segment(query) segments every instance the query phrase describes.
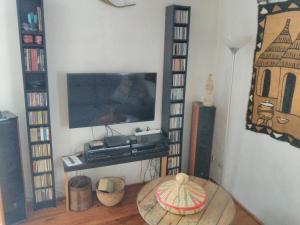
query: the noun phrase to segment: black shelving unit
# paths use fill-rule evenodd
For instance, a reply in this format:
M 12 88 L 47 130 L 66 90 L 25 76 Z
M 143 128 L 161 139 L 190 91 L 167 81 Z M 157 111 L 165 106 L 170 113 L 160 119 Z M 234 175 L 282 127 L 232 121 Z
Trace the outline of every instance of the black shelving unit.
M 172 5 L 167 7 L 166 12 L 165 37 L 164 70 L 163 98 L 162 115 L 162 129 L 165 134 L 169 136 L 169 152 L 167 170 L 167 175 L 174 175 L 181 172 L 182 152 L 182 144 L 184 121 L 184 112 L 186 85 L 187 66 L 188 60 L 189 35 L 190 31 L 190 23 L 191 7 L 188 6 Z
M 47 61 L 45 30 L 43 4 L 43 0 L 17 0 L 17 4 L 19 31 L 20 45 L 22 65 L 24 89 L 27 124 L 28 138 L 32 178 L 33 196 L 33 206 L 34 210 L 56 206 L 55 188 L 54 178 L 52 146 L 49 98 L 48 84 Z

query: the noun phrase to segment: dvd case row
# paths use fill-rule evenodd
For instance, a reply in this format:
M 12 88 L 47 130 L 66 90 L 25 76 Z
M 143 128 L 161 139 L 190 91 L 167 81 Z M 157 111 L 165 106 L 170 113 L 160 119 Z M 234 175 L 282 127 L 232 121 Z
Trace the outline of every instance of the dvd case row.
M 170 121 L 169 128 L 172 129 L 182 128 L 183 122 L 183 121 L 182 117 L 173 117 L 175 118 L 170 118 Z
M 187 40 L 188 29 L 185 27 L 175 27 L 174 30 L 174 39 L 177 40 Z
M 44 107 L 48 106 L 47 92 L 34 92 L 32 93 L 27 93 L 27 98 L 28 106 L 31 107 Z
M 50 140 L 50 136 L 49 129 L 48 127 L 41 127 L 39 128 L 31 128 L 30 131 L 31 142 L 48 141 Z
M 179 168 L 174 169 L 168 170 L 168 175 L 170 176 L 175 175 L 179 173 Z
M 184 86 L 185 84 L 185 75 L 183 74 L 174 74 L 173 77 L 173 86 Z
M 52 164 L 50 159 L 44 159 L 46 160 L 41 160 L 33 161 L 33 172 L 36 173 L 40 173 L 45 172 L 52 171 Z
M 189 11 L 187 10 L 176 10 L 175 13 L 175 23 L 188 24 L 189 20 Z
M 182 141 L 181 140 L 181 131 L 169 131 L 169 141 L 174 142 Z
M 51 144 L 36 144 L 31 146 L 32 150 L 32 157 L 36 157 L 34 158 L 40 157 L 44 157 L 51 156 L 50 145 Z
M 183 103 L 174 103 L 176 104 L 171 104 L 170 109 L 170 115 L 174 116 L 175 115 L 179 115 L 183 114 L 183 110 L 184 106 Z
M 173 59 L 172 66 L 172 70 L 175 71 L 184 71 L 182 72 L 186 71 L 186 59 Z
M 176 157 L 169 157 L 168 160 L 168 168 L 172 168 L 177 167 L 180 165 L 180 157 L 178 156 Z
M 29 124 L 32 125 L 44 125 L 48 124 L 48 111 L 32 111 L 28 113 L 29 120 Z
M 33 49 L 25 48 L 24 51 L 24 61 L 25 71 L 28 72 L 44 72 L 46 67 L 45 62 L 45 51 L 42 49 Z
M 182 88 L 173 88 L 175 89 L 171 89 L 171 100 L 183 100 L 184 96 L 184 89 Z
M 173 144 L 169 146 L 169 156 L 175 155 L 179 155 L 180 153 L 180 144 Z
M 187 54 L 187 43 L 174 43 L 173 46 L 173 56 L 186 56 Z
M 52 186 L 52 174 L 43 174 L 45 175 L 34 176 L 34 184 L 35 188 L 39 188 L 48 187 Z
M 53 192 L 52 188 L 46 188 L 48 189 L 44 189 L 36 190 L 35 193 L 35 198 L 36 202 L 41 202 L 51 200 L 53 199 Z

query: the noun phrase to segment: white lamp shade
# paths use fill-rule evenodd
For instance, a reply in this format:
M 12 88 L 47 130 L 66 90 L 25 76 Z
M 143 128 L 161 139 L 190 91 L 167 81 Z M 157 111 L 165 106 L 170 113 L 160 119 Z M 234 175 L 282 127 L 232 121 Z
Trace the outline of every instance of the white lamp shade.
M 233 36 L 229 35 L 225 37 L 224 41 L 227 47 L 231 49 L 239 49 L 243 47 L 249 43 L 252 37 L 250 35 L 246 36 L 247 35 L 243 36 Z

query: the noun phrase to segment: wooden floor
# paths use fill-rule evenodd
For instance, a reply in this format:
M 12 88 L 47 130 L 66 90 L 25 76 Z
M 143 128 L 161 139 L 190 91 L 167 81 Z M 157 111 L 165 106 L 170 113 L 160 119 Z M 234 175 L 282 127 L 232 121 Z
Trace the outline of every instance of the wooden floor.
M 138 210 L 136 204 L 136 197 L 142 185 L 132 185 L 127 188 L 125 197 L 123 201 L 118 206 L 110 208 L 105 207 L 100 205 L 101 204 L 95 199 L 93 207 L 86 211 L 77 213 L 73 212 L 66 213 L 64 203 L 63 201 L 59 202 L 57 208 L 49 209 L 42 210 L 34 212 L 29 212 L 28 220 L 20 224 L 25 225 L 143 225 L 144 223 L 143 219 L 139 215 Z M 233 225 L 260 225 L 253 218 L 244 211 L 241 207 L 237 206 L 237 213 L 235 221 Z

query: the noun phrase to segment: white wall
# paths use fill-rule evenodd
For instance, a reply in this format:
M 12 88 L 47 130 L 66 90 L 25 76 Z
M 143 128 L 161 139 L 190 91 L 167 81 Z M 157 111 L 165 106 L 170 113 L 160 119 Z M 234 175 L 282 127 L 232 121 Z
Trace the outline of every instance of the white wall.
M 252 35 L 253 38 L 249 44 L 237 53 L 237 57 L 231 110 L 230 139 L 228 151 L 225 154 L 225 160 L 223 182 L 224 187 L 232 193 L 234 197 L 238 200 L 267 225 L 296 225 L 300 224 L 299 206 L 300 202 L 300 181 L 299 176 L 300 166 L 299 162 L 300 158 L 300 151 L 286 143 L 275 140 L 264 134 L 259 134 L 245 130 L 245 121 L 251 80 L 257 21 L 257 13 L 256 0 L 251 1 L 229 0 L 222 0 L 220 7 L 220 40 L 221 46 L 219 50 L 219 62 L 216 93 L 217 116 L 216 121 L 216 130 L 214 140 L 214 153 L 217 158 L 213 163 L 212 174 L 213 178 L 220 181 L 220 169 L 217 168 L 220 163 L 222 167 L 221 154 L 224 144 L 224 135 L 227 103 L 228 97 L 228 81 L 231 71 L 231 56 L 229 51 L 224 45 L 224 37 L 232 34 L 234 37 L 242 35 Z
M 44 2 L 45 6 L 46 37 L 47 41 L 50 97 L 55 171 L 55 178 L 58 196 L 64 195 L 63 180 L 63 172 L 61 156 L 73 153 L 82 150 L 83 144 L 92 139 L 91 128 L 68 129 L 66 85 L 66 72 L 144 72 L 153 71 L 158 73 L 156 116 L 154 122 L 119 125 L 112 126 L 123 133 L 129 134 L 137 127 L 159 128 L 161 116 L 162 80 L 164 40 L 165 6 L 172 4 L 187 4 L 192 6 L 191 42 L 189 62 L 187 100 L 184 146 L 183 165 L 185 170 L 187 166 L 191 112 L 191 102 L 200 98 L 206 77 L 209 72 L 214 72 L 216 34 L 217 30 L 215 12 L 218 0 L 193 0 L 189 1 L 179 0 L 175 1 L 171 0 L 139 0 L 137 6 L 121 9 L 116 9 L 106 5 L 97 0 L 84 1 L 76 0 L 53 0 Z M 0 110 L 8 109 L 16 113 L 20 118 L 20 129 L 27 198 L 32 197 L 28 157 L 28 151 L 27 134 L 25 124 L 25 111 L 20 58 L 16 9 L 15 1 L 5 0 L 0 0 L 0 81 Z M 140 162 L 86 171 L 82 173 L 93 177 L 94 181 L 100 177 L 113 175 L 126 177 L 128 183 L 140 182 Z M 98 127 L 94 129 L 96 137 L 104 137 L 104 127 Z

